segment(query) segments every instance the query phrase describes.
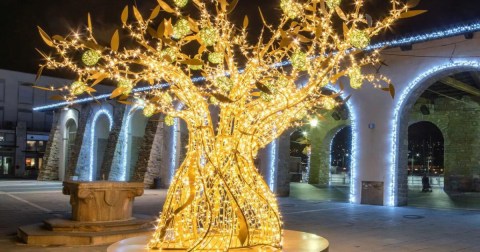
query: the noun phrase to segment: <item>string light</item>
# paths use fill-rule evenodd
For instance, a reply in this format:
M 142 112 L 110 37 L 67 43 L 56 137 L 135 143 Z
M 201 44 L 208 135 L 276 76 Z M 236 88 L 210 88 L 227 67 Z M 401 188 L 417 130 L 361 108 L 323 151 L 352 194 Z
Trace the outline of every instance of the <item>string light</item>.
M 348 57 L 353 43 L 362 46 L 366 39 L 357 34 L 350 39 L 345 40 L 336 35 L 333 20 L 342 12 L 336 1 L 331 2 L 337 11 L 317 12 L 317 0 L 300 4 L 293 0 L 280 2 L 284 11 L 277 27 L 267 26 L 274 36 L 263 38 L 254 46 L 248 42 L 246 29 L 238 29 L 228 20 L 230 9 L 225 0 L 212 0 L 212 14 L 205 3 L 194 1 L 200 15 L 187 15 L 160 0 L 157 7 L 173 15 L 158 22 L 144 19 L 136 12 L 136 23 L 123 25 L 139 46 L 132 49 L 124 47 L 118 52 L 119 45 L 115 39 L 102 55 L 102 64 L 86 67 L 68 56 L 91 47 L 83 45 L 81 40 L 97 44 L 91 29 L 85 34 L 52 41 L 45 33 L 41 33 L 43 40 L 53 47 L 58 54 L 46 58 L 45 68 L 67 68 L 77 73 L 80 80 L 88 80 L 88 92 L 101 80 L 125 78 L 135 85 L 148 82 L 151 86 L 131 90 L 144 92 L 145 105 L 143 113 L 148 116 L 158 113 L 166 114 L 165 124 L 174 126 L 176 132 L 179 118 L 186 123 L 189 133 L 186 158 L 174 175 L 156 231 L 149 243 L 149 248 L 163 250 L 173 249 L 226 251 L 232 248 L 258 247 L 281 248 L 282 221 L 274 194 L 275 176 L 276 138 L 310 112 L 334 108 L 336 94 L 325 94 L 320 87 L 329 82 L 335 82 L 352 68 L 377 62 L 378 54 L 364 54 L 359 58 Z M 259 150 L 272 142 L 269 184 L 265 183 L 255 167 L 254 160 Z M 367 36 L 373 36 L 391 25 L 407 7 L 401 7 L 393 0 L 390 16 L 368 28 Z M 361 12 L 364 0 L 357 0 L 355 11 L 340 17 L 354 27 L 366 22 Z M 212 96 L 220 110 L 220 119 L 217 126 L 212 123 L 210 103 Z M 191 65 L 202 65 L 201 77 L 191 79 Z M 152 39 L 150 26 L 154 23 L 161 23 L 160 33 Z M 312 76 L 298 89 L 296 83 L 305 74 Z M 386 79 L 370 77 L 368 81 L 377 86 Z M 280 62 L 285 58 L 291 58 L 293 68 L 286 69 L 287 62 Z M 246 59 L 245 68 L 238 70 L 239 58 Z M 158 88 L 154 83 L 171 83 L 164 89 Z M 175 110 L 175 103 L 185 104 L 184 110 Z M 196 56 L 183 50 L 188 43 L 189 51 L 197 51 Z M 126 91 L 120 85 L 112 94 Z M 175 4 L 178 8 L 187 3 L 176 0 Z M 67 101 L 74 101 L 75 95 L 67 94 Z M 186 16 L 188 16 L 188 31 L 192 36 L 187 36 Z M 176 152 L 176 134 L 174 146 L 172 151 Z M 293 16 L 300 22 L 291 22 Z M 177 162 L 172 158 L 172 168 Z M 319 23 L 323 31 L 318 32 Z M 238 52 L 242 57 L 234 57 Z
M 100 109 L 95 113 L 93 118 L 90 124 L 90 134 L 89 155 L 89 171 L 88 178 L 89 182 L 94 180 L 93 175 L 94 177 L 95 166 L 94 157 L 96 157 L 95 152 L 98 147 L 98 141 L 95 141 L 96 131 L 96 127 L 97 121 L 100 116 L 104 115 L 107 117 L 109 125 L 109 132 L 112 128 L 113 124 L 113 118 L 111 114 L 108 110 L 104 109 Z

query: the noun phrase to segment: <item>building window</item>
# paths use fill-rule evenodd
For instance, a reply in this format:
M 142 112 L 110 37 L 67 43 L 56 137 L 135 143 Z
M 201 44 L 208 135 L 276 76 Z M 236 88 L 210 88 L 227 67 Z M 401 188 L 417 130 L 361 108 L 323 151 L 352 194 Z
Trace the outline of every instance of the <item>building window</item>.
M 36 166 L 35 158 L 26 158 L 25 161 L 25 169 L 28 170 L 35 170 L 37 169 Z
M 27 141 L 26 147 L 26 151 L 36 151 L 36 141 Z

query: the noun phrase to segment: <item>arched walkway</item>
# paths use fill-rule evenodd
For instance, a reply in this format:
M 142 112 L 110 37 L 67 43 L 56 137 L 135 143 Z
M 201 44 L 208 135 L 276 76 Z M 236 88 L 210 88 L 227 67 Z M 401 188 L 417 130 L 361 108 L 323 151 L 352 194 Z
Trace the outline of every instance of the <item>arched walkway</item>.
M 408 135 L 409 113 L 416 102 L 425 90 L 433 84 L 441 79 L 456 73 L 468 71 L 480 71 L 480 66 L 479 62 L 473 61 L 454 61 L 433 67 L 421 74 L 408 84 L 403 90 L 395 104 L 394 111 L 392 134 L 392 150 L 391 154 L 392 160 L 390 168 L 388 181 L 387 179 L 389 200 L 388 205 L 407 205 L 407 188 L 408 172 L 406 168 L 409 160 L 403 157 L 408 156 L 408 147 L 404 140 Z

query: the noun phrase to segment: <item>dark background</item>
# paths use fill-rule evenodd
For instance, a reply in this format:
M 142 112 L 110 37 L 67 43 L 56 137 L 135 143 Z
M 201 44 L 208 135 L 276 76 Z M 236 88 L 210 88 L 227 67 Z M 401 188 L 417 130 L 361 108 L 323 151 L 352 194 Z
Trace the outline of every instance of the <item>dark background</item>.
M 150 11 L 156 4 L 156 0 L 14 0 L 0 0 L 0 43 L 1 49 L 0 68 L 5 69 L 35 73 L 42 57 L 34 50 L 38 48 L 48 51 L 38 34 L 36 26 L 40 26 L 50 35 L 58 34 L 65 35 L 73 31 L 84 31 L 88 11 L 92 16 L 93 26 L 97 38 L 101 41 L 108 41 L 116 28 L 120 27 L 120 14 L 125 5 L 131 5 L 136 4 L 144 16 L 149 15 Z M 480 12 L 480 1 L 474 0 L 423 0 L 416 9 L 427 9 L 428 13 L 412 18 L 400 21 L 378 39 L 386 39 L 408 34 L 427 32 L 458 24 L 475 22 Z M 280 10 L 279 5 L 280 0 L 264 0 L 260 1 L 240 0 L 238 5 L 231 17 L 239 23 L 242 22 L 244 15 L 248 14 L 250 21 L 250 33 L 254 36 L 258 34 L 260 23 L 257 6 L 261 7 L 268 21 L 273 23 Z M 368 12 L 375 18 L 384 17 L 389 6 L 389 0 L 366 0 Z M 354 0 L 344 0 L 343 5 L 346 9 Z M 62 75 L 62 73 L 48 72 L 48 75 Z M 170 3 L 170 0 L 164 0 Z

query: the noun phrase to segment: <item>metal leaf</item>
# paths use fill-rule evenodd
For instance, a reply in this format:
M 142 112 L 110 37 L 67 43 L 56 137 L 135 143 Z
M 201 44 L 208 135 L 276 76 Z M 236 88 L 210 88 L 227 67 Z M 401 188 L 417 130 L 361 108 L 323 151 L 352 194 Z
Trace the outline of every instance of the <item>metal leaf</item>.
M 233 101 L 229 98 L 226 96 L 222 94 L 216 93 L 212 93 L 211 95 L 215 97 L 218 101 L 226 103 L 232 103 Z
M 243 27 L 244 29 L 248 27 L 249 21 L 248 17 L 249 16 L 245 15 L 243 23 Z
M 53 95 L 49 97 L 50 100 L 63 101 L 64 99 L 64 97 L 60 95 Z
M 128 4 L 123 10 L 121 14 L 121 20 L 123 24 L 127 24 L 126 23 L 128 19 Z
M 87 20 L 89 31 L 91 32 L 93 31 L 92 26 L 91 17 L 89 12 L 87 15 Z
M 116 88 L 112 93 L 111 92 L 110 98 L 112 98 L 112 99 L 121 95 L 122 95 L 122 94 L 125 90 L 125 88 L 121 87 Z
M 48 34 L 44 31 L 38 26 L 37 27 L 38 29 L 41 37 L 48 46 L 53 47 L 54 47 L 54 45 L 51 39 Z
M 419 4 L 421 0 L 410 0 L 408 1 L 407 2 L 407 6 L 410 8 L 415 8 Z
M 255 84 L 258 89 L 267 94 L 271 95 L 272 93 L 272 91 L 265 85 L 259 82 L 256 82 Z
M 149 20 L 155 19 L 158 15 L 160 11 L 160 5 L 157 5 L 152 11 L 151 16 L 150 14 Z
M 348 20 L 345 14 L 338 5 L 337 7 L 336 5 L 335 10 L 336 12 L 339 17 L 345 21 L 349 21 Z
M 118 51 L 119 45 L 119 37 L 118 28 L 113 35 L 111 39 L 111 49 L 114 51 Z
M 228 6 L 227 10 L 227 14 L 231 13 L 236 7 L 237 3 L 238 5 L 238 0 L 233 0 Z
M 135 6 L 133 6 L 133 10 L 135 18 L 136 18 L 139 23 L 143 23 L 143 18 L 141 14 Z
M 406 18 L 410 18 L 424 13 L 428 11 L 426 10 L 411 10 L 413 11 L 408 11 L 400 14 L 399 18 L 403 18 L 402 19 Z
M 36 81 L 40 78 L 44 68 L 45 68 L 45 65 L 42 66 L 38 69 L 37 74 L 35 80 Z
M 175 10 L 171 8 L 168 4 L 161 0 L 157 0 L 157 1 L 159 5 L 159 7 L 160 5 L 162 9 L 169 13 L 174 13 L 175 11 Z

